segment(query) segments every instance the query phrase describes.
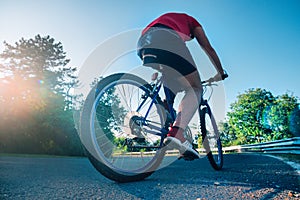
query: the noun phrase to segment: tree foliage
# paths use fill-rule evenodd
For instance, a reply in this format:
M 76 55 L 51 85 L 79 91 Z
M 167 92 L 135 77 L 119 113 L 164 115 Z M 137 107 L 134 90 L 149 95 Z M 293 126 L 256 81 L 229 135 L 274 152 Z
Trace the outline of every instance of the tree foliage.
M 121 106 L 120 105 L 120 100 L 114 93 L 115 88 L 112 88 L 105 93 L 105 95 L 103 95 L 99 101 L 99 105 L 97 107 L 97 117 L 99 122 L 101 122 L 101 127 L 104 133 L 109 140 L 112 141 L 115 139 L 114 132 L 119 132 L 121 131 L 119 125 L 119 124 L 123 124 L 123 121 L 126 114 L 127 113 L 125 109 Z
M 293 135 L 297 137 L 300 137 L 300 112 L 299 108 L 296 108 L 292 113 L 291 117 L 290 118 L 290 130 Z
M 68 66 L 70 60 L 66 58 L 66 54 L 61 43 L 48 36 L 43 37 L 37 34 L 33 39 L 26 39 L 22 38 L 13 45 L 4 42 L 5 49 L 0 55 L 1 62 L 0 69 L 1 74 L 0 79 L 0 101 L 1 109 L 0 113 L 1 117 L 0 132 L 0 151 L 5 152 L 28 153 L 77 154 L 81 154 L 80 142 L 76 133 L 72 116 L 72 101 L 76 100 L 80 97 L 71 94 L 70 90 L 78 85 L 78 81 L 76 75 L 77 68 Z
M 238 139 L 236 134 L 234 134 L 233 129 L 229 124 L 227 121 L 221 121 L 223 122 L 219 122 L 218 127 L 220 135 L 220 138 L 222 142 L 223 146 L 232 146 L 237 145 Z
M 284 94 L 276 97 L 273 96 L 272 93 L 264 89 L 256 88 L 258 89 L 250 89 L 243 94 L 241 94 L 237 97 L 237 101 L 231 104 L 231 111 L 227 113 L 228 118 L 228 122 L 223 125 L 223 132 L 221 131 L 224 137 L 230 139 L 232 144 L 238 144 L 259 143 L 265 141 L 277 140 L 293 136 L 291 131 L 292 123 L 295 123 L 296 116 L 293 122 L 291 120 L 292 115 L 298 108 L 299 104 L 296 97 L 288 94 Z
M 272 130 L 271 134 L 269 135 L 268 136 L 268 140 L 275 139 L 282 139 L 288 137 L 292 137 L 291 127 L 292 128 L 293 128 L 291 122 L 293 112 L 298 108 L 297 98 L 293 96 L 289 96 L 288 94 L 285 94 L 278 96 L 272 105 L 266 109 L 265 110 L 264 117 L 262 121 L 262 123 L 270 129 Z

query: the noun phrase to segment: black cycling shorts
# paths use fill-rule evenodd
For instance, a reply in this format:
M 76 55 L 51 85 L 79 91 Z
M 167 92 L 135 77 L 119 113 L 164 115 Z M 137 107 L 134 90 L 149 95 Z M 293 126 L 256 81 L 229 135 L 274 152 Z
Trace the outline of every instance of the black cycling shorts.
M 172 69 L 184 76 L 196 71 L 196 66 L 191 54 L 187 47 L 185 43 L 177 33 L 174 30 L 162 25 L 150 28 L 139 40 L 138 43 L 138 56 L 142 59 L 145 66 L 149 66 L 162 72 L 171 73 Z M 160 68 L 161 65 L 163 69 Z

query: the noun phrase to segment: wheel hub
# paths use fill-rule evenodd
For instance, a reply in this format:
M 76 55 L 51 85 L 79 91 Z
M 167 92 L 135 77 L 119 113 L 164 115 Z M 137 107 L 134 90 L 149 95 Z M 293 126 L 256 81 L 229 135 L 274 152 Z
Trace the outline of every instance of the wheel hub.
M 140 113 L 132 111 L 133 112 L 129 112 L 125 117 L 124 122 L 124 127 L 126 127 L 126 133 L 132 135 L 133 137 L 144 138 L 143 133 L 142 135 L 143 128 L 142 128 L 145 123 L 143 119 L 143 118 Z

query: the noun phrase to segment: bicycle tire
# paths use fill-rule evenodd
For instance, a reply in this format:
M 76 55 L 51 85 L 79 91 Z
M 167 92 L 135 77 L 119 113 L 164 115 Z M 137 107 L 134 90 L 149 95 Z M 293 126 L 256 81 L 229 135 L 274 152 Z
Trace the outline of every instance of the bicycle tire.
M 207 157 L 212 167 L 216 170 L 221 170 L 223 166 L 223 154 L 221 140 L 219 136 L 218 128 L 215 120 L 212 114 L 211 110 L 208 106 L 203 108 L 202 108 L 200 112 L 200 118 L 201 128 L 202 142 L 203 146 L 207 154 Z
M 86 150 L 87 157 L 95 168 L 103 175 L 108 178 L 117 182 L 129 182 L 142 180 L 151 175 L 159 166 L 164 156 L 164 151 L 160 147 L 164 138 L 161 136 L 152 136 L 151 140 L 158 139 L 156 147 L 154 145 L 154 141 L 149 141 L 147 137 L 147 142 L 143 143 L 146 147 L 147 143 L 150 149 L 153 147 L 149 144 L 153 142 L 154 155 L 149 157 L 143 156 L 143 152 L 140 152 L 140 156 L 145 160 L 141 165 L 135 168 L 135 166 L 130 166 L 130 161 L 138 162 L 137 158 L 130 158 L 131 153 L 139 153 L 137 152 L 127 152 L 128 150 L 125 146 L 119 147 L 119 143 L 115 143 L 115 131 L 119 128 L 113 127 L 114 130 L 110 130 L 114 136 L 108 136 L 104 130 L 104 128 L 107 132 L 107 127 L 100 126 L 102 122 L 98 118 L 102 119 L 103 117 L 97 113 L 98 106 L 105 95 L 110 95 L 110 92 L 116 92 L 120 88 L 128 85 L 128 92 L 140 92 L 149 95 L 151 87 L 146 81 L 135 75 L 124 73 L 117 73 L 119 74 L 114 74 L 100 80 L 96 86 L 91 91 L 85 101 L 81 117 L 81 121 L 80 134 Z M 124 122 L 124 129 L 128 130 L 130 126 L 131 135 L 135 129 L 131 127 L 131 125 L 142 132 L 147 128 L 138 126 L 136 122 L 131 122 L 134 117 L 138 118 L 141 114 L 137 115 L 135 111 L 126 111 L 130 109 L 129 104 L 127 108 L 122 107 L 127 113 L 122 116 L 124 120 L 120 120 L 121 126 Z M 160 98 L 157 96 L 152 107 L 156 108 L 157 115 L 159 119 L 159 126 L 163 127 L 166 118 L 164 109 Z M 102 105 L 102 107 L 110 106 L 113 114 L 113 107 L 116 104 L 126 100 L 128 98 L 122 97 L 125 99 L 117 99 L 116 97 L 111 105 Z M 97 135 L 95 126 L 99 126 L 99 130 L 101 136 Z M 118 119 L 117 122 L 109 122 L 117 126 L 119 122 Z M 131 117 L 128 123 L 126 120 L 128 115 Z M 146 132 L 143 136 L 146 141 Z M 119 130 L 120 132 L 124 131 L 124 135 L 127 133 L 123 130 Z M 99 144 L 97 137 L 101 138 Z M 129 166 L 124 166 L 126 161 Z M 136 116 L 131 116 L 131 114 L 136 114 Z M 117 118 L 118 114 L 114 113 Z M 138 134 L 137 130 L 134 134 Z

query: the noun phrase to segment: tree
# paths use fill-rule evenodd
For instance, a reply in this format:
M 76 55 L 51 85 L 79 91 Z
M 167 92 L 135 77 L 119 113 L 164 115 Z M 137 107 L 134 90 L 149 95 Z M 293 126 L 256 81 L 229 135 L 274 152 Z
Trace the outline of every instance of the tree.
M 283 139 L 288 137 L 292 137 L 291 124 L 291 118 L 294 110 L 298 108 L 299 103 L 297 102 L 297 98 L 293 96 L 286 93 L 277 97 L 274 101 L 272 105 L 271 105 L 265 109 L 265 111 L 263 115 L 262 123 L 266 125 L 272 132 L 267 136 L 269 141 L 270 140 L 274 140 Z
M 224 146 L 229 146 L 236 145 L 238 142 L 237 138 L 238 139 L 234 133 L 234 131 L 231 126 L 230 126 L 228 122 L 224 121 L 226 122 L 220 122 L 218 123 L 218 127 L 220 135 L 220 138 L 222 142 L 223 147 Z
M 124 107 L 120 106 L 120 98 L 116 96 L 114 92 L 116 88 L 112 88 L 106 91 L 108 92 L 104 94 L 106 95 L 102 95 L 101 99 L 99 99 L 99 104 L 96 111 L 97 115 L 97 119 L 100 124 L 101 122 L 101 127 L 103 132 L 110 141 L 114 141 L 115 137 L 113 132 L 120 132 L 121 130 L 119 126 L 119 125 L 124 123 L 123 122 L 124 118 L 127 113 Z
M 68 108 L 72 107 L 70 99 L 76 97 L 71 97 L 69 91 L 78 84 L 78 80 L 74 73 L 78 70 L 74 67 L 68 67 L 67 64 L 71 61 L 66 58 L 66 52 L 63 51 L 63 47 L 60 42 L 56 43 L 54 39 L 49 36 L 42 37 L 38 35 L 33 39 L 29 39 L 27 40 L 23 38 L 14 44 L 15 46 L 11 45 L 4 41 L 5 49 L 4 51 L 0 56 L 3 61 L 2 71 L 4 71 L 6 82 L 15 88 L 18 85 L 29 86 L 26 88 L 22 88 L 22 91 L 18 91 L 16 95 L 21 95 L 20 98 L 26 98 L 39 99 L 46 96 L 48 98 L 46 93 L 49 92 L 62 95 L 67 103 L 66 106 Z
M 5 50 L 0 54 L 1 70 L 0 83 L 1 89 L 0 98 L 1 114 L 0 139 L 0 151 L 4 151 L 22 153 L 40 153 L 63 154 L 72 154 L 72 152 L 80 152 L 80 142 L 76 133 L 72 116 L 72 100 L 77 97 L 69 93 L 71 87 L 75 87 L 78 83 L 76 75 L 76 68 L 67 66 L 70 60 L 66 58 L 66 52 L 64 52 L 62 44 L 49 36 L 42 37 L 38 34 L 32 39 L 26 39 L 22 38 L 13 45 L 4 42 Z
M 290 120 L 290 130 L 293 135 L 293 136 L 298 137 L 300 137 L 300 111 L 299 106 L 295 108 L 291 115 Z
M 286 94 L 274 97 L 271 92 L 267 91 L 264 89 L 256 88 L 258 89 L 250 89 L 243 94 L 241 94 L 237 97 L 237 101 L 231 104 L 231 111 L 227 113 L 228 117 L 228 127 L 224 127 L 223 135 L 227 138 L 233 139 L 233 144 L 238 144 L 259 143 L 265 141 L 269 141 L 281 139 L 294 136 L 291 133 L 296 132 L 299 122 L 297 116 L 298 107 L 299 107 L 298 99 L 292 95 Z M 222 137 L 222 130 L 221 135 Z
M 120 132 L 121 130 L 119 126 L 119 125 L 124 123 L 123 121 L 125 116 L 127 113 L 126 109 L 121 105 L 121 101 L 119 97 L 117 96 L 115 92 L 116 88 L 112 87 L 103 94 L 102 95 L 98 101 L 99 103 L 97 106 L 96 114 L 98 122 L 99 123 L 101 123 L 101 128 L 103 132 L 110 141 L 114 141 L 115 137 L 113 132 Z M 90 86 L 93 90 L 96 88 L 100 88 L 102 83 L 101 82 L 102 78 L 104 77 L 100 77 L 94 79 Z
M 274 100 L 273 96 L 270 92 L 263 89 L 258 88 L 256 89 L 250 89 L 244 94 L 240 94 L 237 101 L 230 105 L 231 111 L 227 114 L 229 118 L 229 124 L 234 132 L 235 136 L 239 141 L 238 143 L 243 144 L 248 143 L 259 142 L 263 141 L 265 132 L 268 132 L 267 128 L 262 125 L 261 121 L 263 114 L 264 110 L 267 106 L 271 105 Z

